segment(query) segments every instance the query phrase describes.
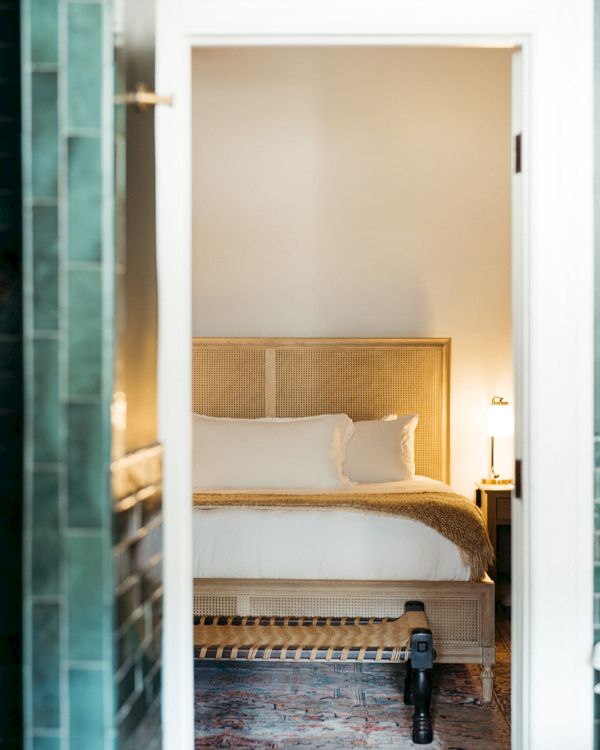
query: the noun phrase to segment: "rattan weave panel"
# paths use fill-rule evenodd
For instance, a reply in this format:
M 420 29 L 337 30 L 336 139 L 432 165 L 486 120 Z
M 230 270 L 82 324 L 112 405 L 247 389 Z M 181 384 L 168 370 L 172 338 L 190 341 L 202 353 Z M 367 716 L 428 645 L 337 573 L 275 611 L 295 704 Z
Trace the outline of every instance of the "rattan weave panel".
M 239 614 L 238 609 L 238 597 L 223 595 L 221 596 L 217 595 L 205 596 L 194 593 L 193 600 L 193 612 L 194 616 L 199 616 L 213 614 L 220 616 L 234 616 Z M 214 609 L 209 612 L 206 607 L 211 607 Z
M 449 482 L 448 447 L 448 340 L 410 340 L 298 339 L 195 339 L 193 343 L 193 411 L 220 417 L 255 418 L 265 416 L 267 408 L 272 416 L 297 417 L 340 412 L 346 413 L 354 420 L 380 418 L 389 413 L 419 413 L 420 420 L 415 435 L 416 473 Z
M 194 345 L 192 351 L 192 408 L 195 413 L 218 417 L 245 418 L 257 418 L 265 415 L 265 355 L 264 348 L 237 346 L 233 347 L 215 346 L 200 346 Z
M 404 612 L 404 605 L 409 597 L 390 597 L 328 596 L 324 595 L 306 596 L 282 595 L 239 597 L 244 600 L 242 606 L 238 606 L 238 596 L 224 596 L 204 595 L 194 592 L 194 614 L 199 616 L 206 615 L 220 616 L 229 615 L 316 617 L 400 617 Z M 425 609 L 436 643 L 479 644 L 481 636 L 481 615 L 479 599 L 462 598 L 458 600 L 446 597 L 424 598 Z
M 419 413 L 419 425 L 415 435 L 416 473 L 438 479 L 444 479 L 444 461 L 442 445 L 443 415 L 443 353 L 440 347 L 407 346 L 397 347 L 315 347 L 288 347 L 277 350 L 276 416 L 281 417 L 292 417 L 344 412 L 354 420 L 377 419 L 391 413 L 404 414 Z

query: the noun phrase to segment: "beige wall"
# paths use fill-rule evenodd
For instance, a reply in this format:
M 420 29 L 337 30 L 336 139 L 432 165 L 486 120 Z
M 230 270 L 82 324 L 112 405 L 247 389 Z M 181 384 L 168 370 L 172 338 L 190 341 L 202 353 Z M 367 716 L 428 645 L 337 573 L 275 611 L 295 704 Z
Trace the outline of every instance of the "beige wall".
M 340 336 L 451 336 L 453 341 L 452 380 L 452 479 L 458 491 L 471 495 L 473 484 L 487 469 L 489 440 L 485 437 L 485 411 L 494 393 L 512 398 L 510 280 L 510 54 L 507 50 L 361 48 L 297 49 L 196 49 L 193 61 L 193 330 L 195 335 Z M 511 445 L 498 440 L 499 463 L 509 472 Z

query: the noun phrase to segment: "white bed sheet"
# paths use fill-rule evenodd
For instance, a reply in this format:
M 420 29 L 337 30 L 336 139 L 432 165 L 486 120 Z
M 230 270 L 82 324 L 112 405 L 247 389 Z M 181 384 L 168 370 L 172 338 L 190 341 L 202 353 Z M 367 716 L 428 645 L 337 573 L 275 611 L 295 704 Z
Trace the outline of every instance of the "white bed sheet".
M 387 515 L 348 510 L 264 509 L 229 508 L 207 509 L 193 508 L 194 578 L 249 578 L 371 580 L 438 580 L 469 581 L 470 567 L 464 563 L 457 547 L 434 530 L 416 521 Z M 327 492 L 328 495 L 356 491 L 380 492 L 391 491 L 408 492 L 418 490 L 452 491 L 448 485 L 423 477 L 408 481 L 361 485 Z M 294 490 L 300 494 L 315 490 Z

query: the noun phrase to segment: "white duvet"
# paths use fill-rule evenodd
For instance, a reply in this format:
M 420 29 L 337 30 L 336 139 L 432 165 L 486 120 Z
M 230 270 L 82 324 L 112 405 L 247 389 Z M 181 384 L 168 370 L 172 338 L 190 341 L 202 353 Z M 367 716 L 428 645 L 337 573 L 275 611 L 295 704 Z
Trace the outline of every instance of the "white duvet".
M 332 510 L 219 508 L 215 509 L 193 509 L 194 578 L 254 578 L 366 580 L 442 580 L 469 581 L 470 567 L 464 563 L 457 547 L 434 530 L 416 521 L 380 514 L 337 509 L 332 506 Z M 423 477 L 408 481 L 358 485 L 337 490 L 326 490 L 329 496 L 358 490 L 372 492 L 409 492 L 417 490 L 452 491 L 448 485 Z M 293 490 L 294 493 L 314 493 L 314 490 Z M 249 490 L 266 494 L 277 490 Z

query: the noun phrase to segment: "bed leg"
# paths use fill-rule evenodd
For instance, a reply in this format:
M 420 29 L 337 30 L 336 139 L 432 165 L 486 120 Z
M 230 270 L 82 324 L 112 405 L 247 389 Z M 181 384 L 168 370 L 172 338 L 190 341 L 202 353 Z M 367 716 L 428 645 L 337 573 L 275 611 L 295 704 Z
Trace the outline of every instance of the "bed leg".
M 411 636 L 411 649 L 412 703 L 414 707 L 412 739 L 415 744 L 428 744 L 432 742 L 433 736 L 430 709 L 432 686 L 433 646 L 431 630 L 427 629 L 414 629 Z
M 482 693 L 482 699 L 484 703 L 488 703 L 492 701 L 494 675 L 492 667 L 495 663 L 495 648 L 483 648 L 483 662 L 481 671 Z

